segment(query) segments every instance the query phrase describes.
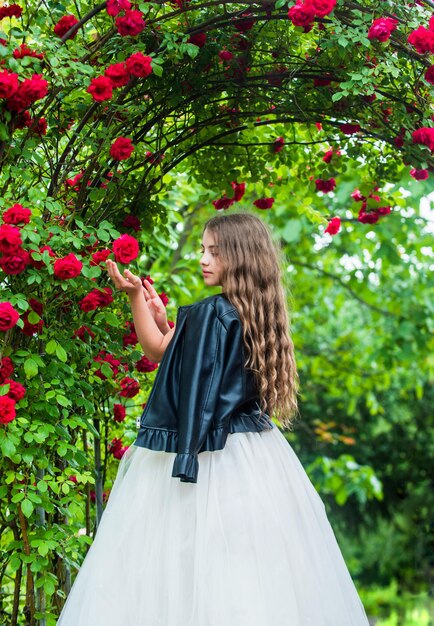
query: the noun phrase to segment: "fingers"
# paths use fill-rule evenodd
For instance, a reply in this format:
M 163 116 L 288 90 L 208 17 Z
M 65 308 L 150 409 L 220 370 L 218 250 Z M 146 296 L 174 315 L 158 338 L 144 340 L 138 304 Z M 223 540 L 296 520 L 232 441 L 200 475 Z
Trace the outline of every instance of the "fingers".
M 157 297 L 158 295 L 157 291 L 155 289 L 150 282 L 146 279 L 144 279 L 143 282 L 145 287 L 148 291 L 151 297 Z
M 107 271 L 114 284 L 116 288 L 124 290 L 132 285 L 131 283 L 124 278 L 121 274 L 116 263 L 108 259 L 106 262 Z
M 130 270 L 126 269 L 124 271 L 124 275 L 125 277 L 132 285 L 137 286 L 142 286 L 142 282 L 140 278 L 136 275 L 133 274 Z

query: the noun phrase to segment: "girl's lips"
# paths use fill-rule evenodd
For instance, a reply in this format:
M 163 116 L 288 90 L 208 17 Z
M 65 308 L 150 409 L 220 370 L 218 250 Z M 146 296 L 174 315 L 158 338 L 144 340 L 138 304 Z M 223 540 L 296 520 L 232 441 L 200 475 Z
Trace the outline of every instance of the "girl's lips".
M 211 274 L 211 272 L 203 271 L 203 274 L 206 275 Z

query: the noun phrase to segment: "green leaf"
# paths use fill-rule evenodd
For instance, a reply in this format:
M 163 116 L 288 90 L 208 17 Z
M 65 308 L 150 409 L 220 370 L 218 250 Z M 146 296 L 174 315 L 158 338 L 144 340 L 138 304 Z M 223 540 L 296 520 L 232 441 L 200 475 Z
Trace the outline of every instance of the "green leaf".
M 97 232 L 97 236 L 101 241 L 108 242 L 110 239 L 110 234 L 106 231 L 102 229 L 99 229 Z
M 16 447 L 12 441 L 6 436 L 1 440 L 1 448 L 3 456 L 11 458 L 16 452 Z
M 56 349 L 56 355 L 59 359 L 61 361 L 65 363 L 67 361 L 68 357 L 66 352 L 62 346 L 58 343 L 57 342 Z
M 155 64 L 153 62 L 152 67 L 153 73 L 157 76 L 161 77 L 163 74 L 163 68 L 161 65 Z
M 27 498 L 22 501 L 21 506 L 23 514 L 28 518 L 31 516 L 34 510 L 34 506 L 32 502 L 28 499 Z
M 57 342 L 56 340 L 52 339 L 46 345 L 45 349 L 47 354 L 53 354 L 56 352 Z
M 71 401 L 64 396 L 62 395 L 58 395 L 56 398 L 57 403 L 64 407 L 67 407 L 71 405 Z
M 42 556 L 46 556 L 48 554 L 49 550 L 49 545 L 45 543 L 43 543 L 39 545 L 37 549 L 38 553 Z
M 24 363 L 24 370 L 27 378 L 30 379 L 37 375 L 38 371 L 38 366 L 36 362 L 33 358 L 29 357 Z
M 41 319 L 39 315 L 34 311 L 32 309 L 28 315 L 28 320 L 30 324 L 37 324 Z

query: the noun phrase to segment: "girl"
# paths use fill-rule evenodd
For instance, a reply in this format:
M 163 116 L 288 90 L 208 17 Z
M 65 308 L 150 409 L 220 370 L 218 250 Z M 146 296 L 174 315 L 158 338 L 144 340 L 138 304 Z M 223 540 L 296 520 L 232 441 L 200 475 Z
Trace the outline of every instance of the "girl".
M 223 291 L 191 305 L 179 307 L 175 327 L 169 329 L 162 304 L 152 285 L 126 270 L 122 277 L 115 263 L 107 260 L 107 271 L 115 286 L 128 294 L 138 339 L 147 357 L 161 364 L 141 419 L 137 439 L 125 452 L 95 539 L 78 574 L 58 622 L 58 626 L 370 626 L 330 524 L 323 503 L 294 452 L 270 416 L 290 429 L 297 412 L 298 378 L 282 284 L 280 251 L 262 220 L 247 213 L 221 214 L 207 221 L 203 232 L 201 266 L 206 285 L 222 287 Z

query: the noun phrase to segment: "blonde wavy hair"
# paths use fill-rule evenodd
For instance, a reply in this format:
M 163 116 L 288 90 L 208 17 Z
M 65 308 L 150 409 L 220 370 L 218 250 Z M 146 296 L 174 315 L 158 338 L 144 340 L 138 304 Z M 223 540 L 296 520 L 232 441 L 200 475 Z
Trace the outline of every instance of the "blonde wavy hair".
M 280 248 L 274 241 L 271 231 L 261 219 L 250 213 L 231 213 L 216 216 L 208 220 L 203 229 L 213 233 L 222 267 L 221 284 L 225 295 L 238 311 L 243 329 L 243 338 L 248 356 L 244 366 L 253 371 L 259 394 L 261 410 L 281 423 L 284 428 L 292 429 L 293 420 L 299 417 L 297 396 L 299 388 L 299 379 L 294 354 L 294 347 L 290 334 L 290 326 L 282 275 L 282 269 L 285 260 Z

